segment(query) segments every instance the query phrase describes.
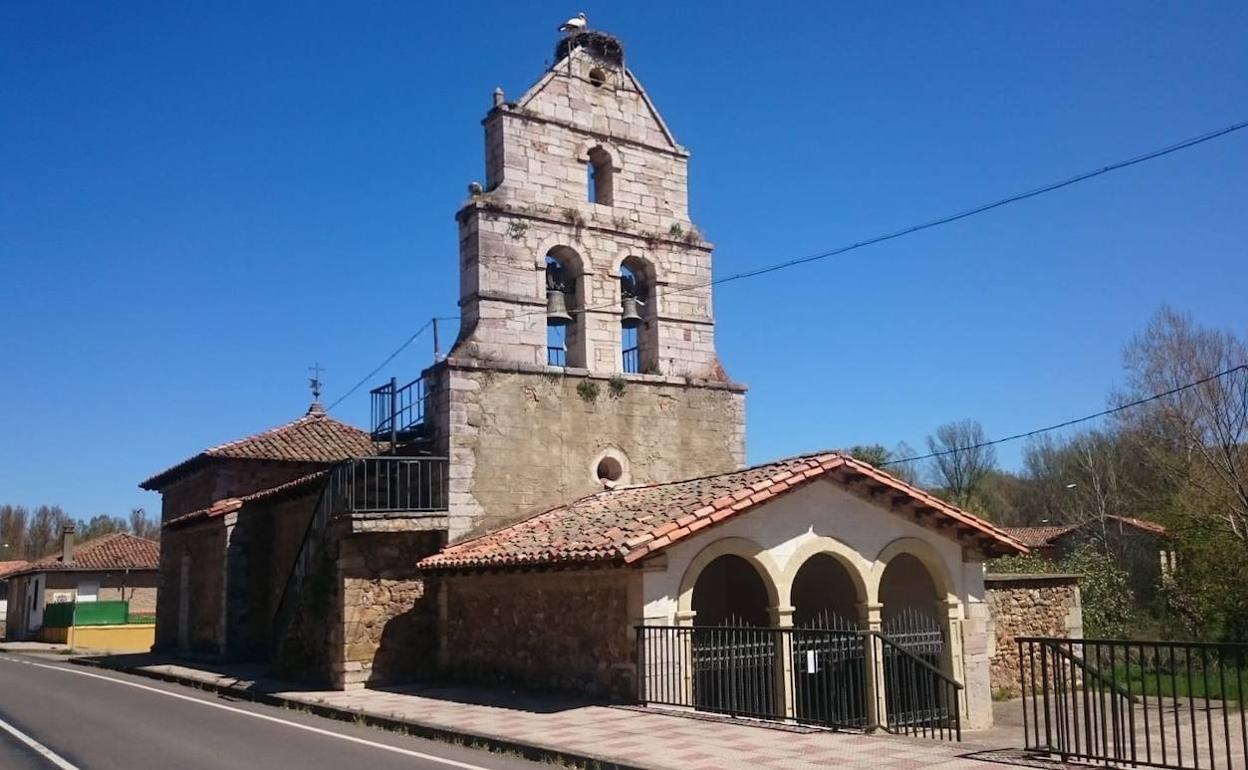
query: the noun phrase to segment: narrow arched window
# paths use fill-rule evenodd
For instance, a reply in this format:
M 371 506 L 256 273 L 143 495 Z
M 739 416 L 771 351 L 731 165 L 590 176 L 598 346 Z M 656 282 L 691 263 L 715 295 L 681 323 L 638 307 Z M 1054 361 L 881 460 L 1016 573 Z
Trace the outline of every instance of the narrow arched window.
M 595 147 L 589 151 L 587 169 L 588 178 L 587 183 L 588 201 L 598 204 L 611 205 L 613 197 L 613 170 L 610 156 L 602 147 Z

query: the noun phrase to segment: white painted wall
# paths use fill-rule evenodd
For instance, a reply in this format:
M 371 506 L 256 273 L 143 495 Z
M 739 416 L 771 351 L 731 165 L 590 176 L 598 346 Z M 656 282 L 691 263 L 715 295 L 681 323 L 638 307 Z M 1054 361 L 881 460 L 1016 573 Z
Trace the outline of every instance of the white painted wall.
M 688 599 L 681 606 L 682 585 L 689 591 L 696 576 L 689 570 L 706 548 L 723 548 L 725 540 L 739 539 L 755 546 L 770 581 L 778 588 L 778 608 L 791 607 L 789 588 L 800 567 L 814 552 L 837 552 L 862 578 L 872 619 L 879 622 L 879 581 L 888 562 L 904 541 L 907 553 L 922 553 L 938 590 L 944 583 L 944 603 L 933 602 L 935 611 L 947 613 L 950 653 L 954 674 L 965 686 L 964 727 L 971 729 L 992 725 L 983 560 L 976 554 L 967 554 L 956 540 L 913 522 L 906 516 L 852 494 L 831 479 L 820 479 L 689 537 L 643 565 L 641 592 L 642 617 L 647 625 L 678 625 L 697 621 L 688 615 Z

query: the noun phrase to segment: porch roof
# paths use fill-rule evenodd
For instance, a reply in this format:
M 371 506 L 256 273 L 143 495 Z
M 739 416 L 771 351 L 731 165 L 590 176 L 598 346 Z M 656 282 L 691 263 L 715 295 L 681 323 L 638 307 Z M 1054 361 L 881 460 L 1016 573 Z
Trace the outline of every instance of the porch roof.
M 310 473 L 280 484 L 238 497 L 225 498 L 215 501 L 211 506 L 183 514 L 162 524 L 162 529 L 174 529 L 205 520 L 221 517 L 239 510 L 248 503 L 259 501 L 275 502 L 280 499 L 297 496 L 301 494 L 310 494 L 318 490 L 317 482 L 323 479 L 329 471 L 323 470 Z
M 738 471 L 685 480 L 604 491 L 546 511 L 497 531 L 452 545 L 421 561 L 418 566 L 432 571 L 534 565 L 577 564 L 609 562 L 629 564 L 655 554 L 674 543 L 820 477 L 826 477 L 857 494 L 951 536 L 989 556 L 1028 552 L 1027 546 L 1000 529 L 874 467 L 840 452 L 799 456 Z

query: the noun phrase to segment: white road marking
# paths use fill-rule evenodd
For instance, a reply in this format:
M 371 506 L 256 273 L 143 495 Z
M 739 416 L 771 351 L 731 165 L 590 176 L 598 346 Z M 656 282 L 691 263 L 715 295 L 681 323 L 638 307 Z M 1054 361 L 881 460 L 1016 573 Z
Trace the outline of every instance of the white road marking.
M 1 660 L 97 679 L 143 690 L 212 708 L 232 712 L 245 716 L 336 739 L 466 770 L 492 770 L 485 767 L 403 748 L 375 742 L 275 717 L 201 699 L 121 679 L 86 671 L 38 663 L 21 659 L 0 656 Z M 0 722 L 0 726 L 4 726 L 17 737 L 43 753 L 62 770 L 79 770 L 29 738 Z
M 0 728 L 7 732 L 39 754 L 49 762 L 60 770 L 80 770 L 77 766 L 73 765 L 50 749 L 3 720 L 0 718 Z

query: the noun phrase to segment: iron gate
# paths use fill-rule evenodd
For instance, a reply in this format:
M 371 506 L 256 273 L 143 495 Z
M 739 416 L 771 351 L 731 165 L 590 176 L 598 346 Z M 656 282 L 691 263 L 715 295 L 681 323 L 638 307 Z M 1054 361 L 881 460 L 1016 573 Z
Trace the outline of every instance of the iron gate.
M 838 728 L 864 729 L 881 728 L 893 732 L 960 741 L 960 682 L 881 632 L 828 628 L 775 628 L 740 626 L 637 626 L 638 700 L 643 703 L 693 708 L 702 711 L 773 720 L 789 720 Z
M 894 644 L 886 645 L 883 653 L 886 705 L 889 723 L 893 727 L 937 721 L 947 721 L 950 717 L 950 704 L 945 690 L 940 688 L 935 692 L 923 692 L 916 685 L 924 680 L 922 669 L 926 667 L 938 670 L 943 668 L 946 641 L 939 622 L 935 617 L 913 607 L 906 607 L 898 613 L 886 619 L 883 626 L 884 636 Z

